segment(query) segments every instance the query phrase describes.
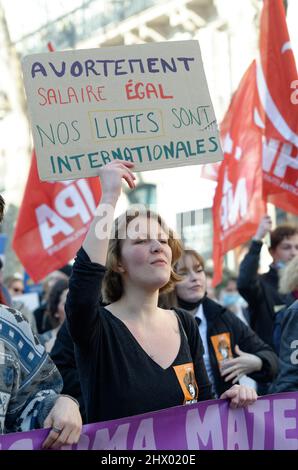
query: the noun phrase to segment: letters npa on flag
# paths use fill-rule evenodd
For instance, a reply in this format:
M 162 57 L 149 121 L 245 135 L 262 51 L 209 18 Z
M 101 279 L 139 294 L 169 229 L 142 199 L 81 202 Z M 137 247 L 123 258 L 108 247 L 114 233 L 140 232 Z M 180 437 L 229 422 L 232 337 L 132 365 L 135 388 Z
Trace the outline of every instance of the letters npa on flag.
M 224 144 L 224 159 L 220 166 L 218 174 L 218 184 L 214 198 L 213 211 L 214 233 L 213 245 L 214 275 L 213 285 L 217 285 L 222 279 L 222 261 L 225 253 L 250 239 L 255 232 L 265 208 L 265 202 L 270 202 L 287 211 L 298 214 L 298 188 L 297 184 L 298 168 L 298 107 L 293 88 L 298 85 L 295 62 L 289 39 L 282 0 L 265 0 L 261 17 L 260 38 L 260 59 L 252 63 L 242 80 L 222 124 L 221 133 Z
M 41 182 L 38 176 L 35 153 L 33 153 L 31 166 L 13 238 L 13 247 L 20 260 L 32 279 L 36 282 L 42 279 L 49 273 L 63 266 L 72 259 L 79 248 L 87 231 L 100 199 L 101 191 L 99 178 L 80 179 L 75 181 Z

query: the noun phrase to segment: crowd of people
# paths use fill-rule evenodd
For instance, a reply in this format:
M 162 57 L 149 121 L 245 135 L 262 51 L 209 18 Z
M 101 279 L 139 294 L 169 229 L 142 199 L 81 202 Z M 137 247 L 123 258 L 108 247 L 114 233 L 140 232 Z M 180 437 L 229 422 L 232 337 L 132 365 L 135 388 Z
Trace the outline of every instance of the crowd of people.
M 13 298 L 24 291 L 24 283 L 18 275 L 1 282 L 0 335 L 0 434 L 44 427 L 51 428 L 43 446 L 54 448 L 78 442 L 82 424 L 110 420 L 214 398 L 228 399 L 232 408 L 247 406 L 257 401 L 257 395 L 298 390 L 298 228 L 290 225 L 279 226 L 273 231 L 270 216 L 263 217 L 240 267 L 239 276 L 231 275 L 219 294 L 212 289 L 209 281 L 212 276 L 205 268 L 205 259 L 191 247 L 185 247 L 161 217 L 150 210 L 127 212 L 114 221 L 114 210 L 120 195 L 123 181 L 132 189 L 136 186 L 132 162 L 113 161 L 100 171 L 102 195 L 99 207 L 73 265 L 50 274 L 44 282 L 44 293 L 40 306 L 32 313 Z M 269 232 L 271 241 L 269 249 L 273 261 L 266 274 L 259 275 L 260 254 L 264 238 Z M 0 197 L 1 219 L 4 211 L 4 200 Z

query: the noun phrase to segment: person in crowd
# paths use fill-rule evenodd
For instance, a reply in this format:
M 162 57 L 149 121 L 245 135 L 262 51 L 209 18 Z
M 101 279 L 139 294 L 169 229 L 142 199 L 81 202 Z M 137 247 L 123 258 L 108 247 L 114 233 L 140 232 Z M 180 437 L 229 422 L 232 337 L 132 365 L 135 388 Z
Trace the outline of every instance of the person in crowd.
M 226 308 L 230 311 L 234 313 L 237 317 L 245 323 L 249 325 L 250 320 L 246 302 L 241 296 L 238 291 L 237 286 L 237 277 L 232 275 L 227 279 L 225 286 L 222 289 L 220 293 L 219 300 L 221 305 Z M 209 293 L 208 296 L 210 298 Z
M 24 295 L 24 282 L 22 276 L 18 273 L 13 274 L 15 275 L 9 277 L 5 279 L 5 285 L 7 288 L 11 297 L 11 300 L 9 304 L 12 308 L 21 312 L 29 322 L 30 325 L 34 333 L 37 333 L 37 330 L 35 318 L 33 312 L 28 308 L 23 299 L 23 298 L 18 297 Z
M 108 164 L 100 171 L 102 191 L 101 203 L 74 264 L 65 308 L 69 330 L 75 344 L 76 359 L 88 422 L 92 422 L 115 419 L 212 398 L 211 388 L 203 361 L 203 347 L 195 321 L 188 313 L 179 309 L 167 310 L 157 307 L 159 291 L 169 290 L 178 279 L 171 266 L 181 255 L 181 245 L 159 216 L 148 211 L 144 213 L 126 214 L 117 219 L 111 236 L 115 206 L 121 191 L 121 180 L 125 180 L 130 188 L 134 188 L 133 163 L 115 161 Z M 243 406 L 254 402 L 257 396 L 254 390 L 243 386 L 236 385 L 222 394 L 220 398 L 230 398 L 232 407 Z M 100 277 L 105 273 L 103 284 L 103 299 L 108 307 L 100 307 Z
M 250 314 L 250 325 L 263 341 L 274 348 L 273 333 L 275 314 L 284 307 L 290 305 L 294 299 L 291 294 L 284 295 L 279 293 L 278 288 L 279 279 L 278 274 L 280 268 L 285 266 L 294 256 L 298 254 L 298 227 L 290 225 L 280 225 L 270 233 L 270 246 L 269 251 L 273 261 L 268 272 L 261 275 L 258 274 L 258 270 L 260 257 L 260 253 L 263 243 L 263 238 L 270 232 L 272 224 L 271 219 L 267 214 L 262 219 L 249 249 L 240 266 L 240 270 L 237 284 L 240 295 L 247 301 Z
M 43 427 L 51 429 L 42 447 L 56 449 L 65 444 L 72 444 L 78 441 L 81 431 L 82 423 L 78 405 L 74 399 L 59 393 L 62 387 L 62 379 L 57 369 L 33 333 L 28 322 L 21 313 L 8 306 L 0 305 L 0 434 L 12 432 L 25 431 Z M 0 195 L 0 221 L 2 221 L 4 209 L 4 199 Z
M 208 295 L 209 298 L 217 302 L 219 301 L 218 298 L 216 291 L 213 285 L 213 272 L 209 270 L 206 270 L 206 288 Z
M 280 368 L 278 376 L 270 388 L 270 393 L 275 393 L 298 390 L 298 256 L 295 256 L 286 266 L 281 272 L 280 278 L 279 289 L 281 294 L 286 294 L 291 293 L 296 300 L 291 306 L 280 311 L 276 316 L 274 332 L 275 347 L 279 352 L 279 356 Z
M 14 274 L 13 276 L 9 276 L 9 277 L 5 279 L 5 284 L 8 289 L 11 296 L 12 297 L 22 295 L 24 292 L 24 283 L 22 277 L 18 274 Z
M 204 269 L 204 260 L 195 250 L 185 249 L 182 255 L 174 266 L 174 270 L 180 276 L 181 281 L 176 283 L 174 291 L 163 296 L 159 301 L 164 307 L 177 306 L 190 312 L 197 322 L 204 347 L 204 360 L 209 379 L 217 396 L 219 396 L 245 376 L 249 376 L 253 380 L 266 382 L 274 379 L 278 370 L 278 360 L 273 350 L 260 339 L 242 320 L 238 319 L 236 315 L 209 298 L 206 291 L 206 277 Z
M 45 313 L 44 322 L 47 322 L 51 324 L 52 329 L 45 332 L 39 336 L 40 341 L 44 346 L 47 352 L 50 352 L 55 342 L 57 334 L 65 318 L 65 303 L 68 290 L 68 280 L 64 279 L 59 279 L 53 286 L 49 294 L 46 315 Z
M 48 297 L 51 290 L 54 284 L 59 280 L 63 280 L 68 281 L 71 270 L 71 266 L 67 265 L 60 269 L 52 272 L 46 278 L 43 283 L 43 297 L 41 301 L 41 305 L 33 312 L 36 320 L 37 332 L 41 334 L 52 329 L 52 325 L 49 317 L 46 313 L 48 309 Z
M 294 391 L 298 391 L 298 299 L 291 306 L 286 309 L 281 328 L 281 335 L 279 359 L 280 364 L 279 373 L 276 379 L 271 386 L 269 390 L 270 393 L 277 393 Z
M 282 295 L 292 295 L 293 301 L 298 299 L 298 254 L 279 272 L 279 293 Z M 280 347 L 282 328 L 283 323 L 288 307 L 284 307 L 283 309 L 279 310 L 276 314 L 274 318 L 274 323 L 273 340 L 275 349 L 278 355 L 280 355 Z
M 4 284 L 3 277 L 3 262 L 0 256 L 0 304 L 6 305 L 10 306 L 12 301 L 10 294 L 8 290 Z M 1 206 L 0 208 L 1 210 Z

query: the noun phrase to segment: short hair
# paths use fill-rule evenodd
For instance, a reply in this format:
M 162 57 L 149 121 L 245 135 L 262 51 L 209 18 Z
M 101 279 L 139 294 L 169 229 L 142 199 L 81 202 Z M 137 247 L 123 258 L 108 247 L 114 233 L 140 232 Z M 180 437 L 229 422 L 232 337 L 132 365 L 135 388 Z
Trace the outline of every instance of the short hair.
M 293 236 L 298 234 L 298 227 L 294 225 L 288 224 L 284 224 L 279 226 L 277 228 L 271 232 L 270 237 L 270 248 L 271 250 L 275 250 L 280 243 L 285 239 Z
M 175 234 L 173 230 L 169 228 L 159 214 L 157 214 L 150 210 L 141 211 L 140 209 L 133 212 L 127 211 L 115 220 L 113 230 L 113 238 L 110 239 L 108 249 L 106 267 L 107 269 L 103 280 L 102 289 L 102 300 L 107 304 L 115 302 L 121 298 L 123 294 L 123 284 L 121 275 L 117 270 L 118 263 L 121 259 L 121 240 L 126 238 L 128 225 L 131 221 L 140 216 L 144 216 L 148 219 L 156 220 L 168 236 L 168 242 L 172 252 L 172 267 L 180 257 L 182 252 L 182 244 Z M 171 268 L 170 278 L 167 284 L 160 289 L 159 292 L 170 292 L 180 278 Z
M 288 262 L 286 266 L 282 269 L 280 271 L 279 292 L 283 294 L 288 294 L 296 290 L 298 290 L 298 256 L 295 256 L 292 260 Z
M 0 222 L 2 222 L 4 213 L 5 206 L 5 202 L 1 194 L 0 196 Z

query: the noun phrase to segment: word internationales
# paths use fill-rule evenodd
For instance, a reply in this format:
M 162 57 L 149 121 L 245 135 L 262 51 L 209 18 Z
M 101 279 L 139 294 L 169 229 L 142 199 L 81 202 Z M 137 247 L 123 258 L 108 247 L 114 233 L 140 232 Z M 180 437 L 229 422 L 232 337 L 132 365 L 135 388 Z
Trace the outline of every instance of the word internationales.
M 205 139 L 203 138 L 192 141 L 189 140 L 176 142 L 172 141 L 166 144 L 158 145 L 147 145 L 132 147 L 119 147 L 109 151 L 105 150 L 100 150 L 92 152 L 72 155 L 50 155 L 50 161 L 53 174 L 66 174 L 71 172 L 88 168 L 100 168 L 115 160 L 120 160 L 129 161 L 135 163 L 144 163 L 153 162 L 159 160 L 185 160 L 191 157 L 199 157 L 207 153 L 212 153 L 217 151 L 219 146 L 217 139 L 214 135 Z

